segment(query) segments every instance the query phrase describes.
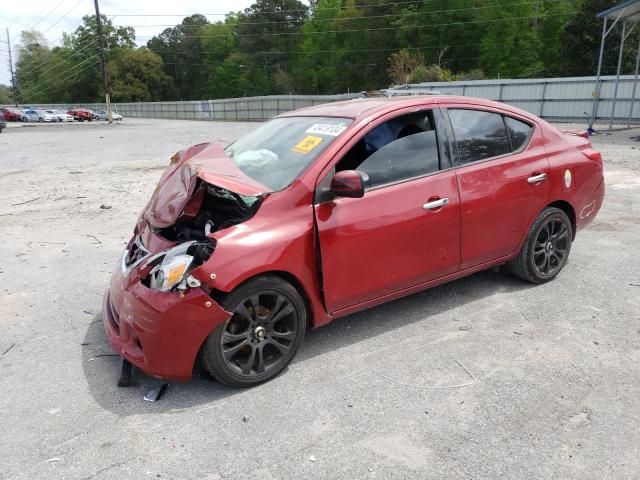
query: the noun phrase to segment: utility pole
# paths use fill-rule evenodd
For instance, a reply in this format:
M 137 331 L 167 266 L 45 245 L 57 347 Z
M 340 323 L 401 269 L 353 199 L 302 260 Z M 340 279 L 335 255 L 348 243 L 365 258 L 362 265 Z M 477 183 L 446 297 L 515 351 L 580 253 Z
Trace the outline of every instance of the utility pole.
M 12 61 L 11 45 L 9 31 L 7 27 L 6 32 L 7 40 L 9 57 L 10 69 L 11 73 L 12 89 L 12 97 L 14 101 L 16 108 L 18 107 L 17 93 L 17 89 L 16 85 Z
M 104 47 L 104 41 L 102 33 L 102 28 L 98 0 L 94 0 L 95 10 L 96 14 L 97 30 L 101 60 L 103 81 L 107 111 L 107 119 L 110 124 L 112 123 L 112 117 L 109 86 Z

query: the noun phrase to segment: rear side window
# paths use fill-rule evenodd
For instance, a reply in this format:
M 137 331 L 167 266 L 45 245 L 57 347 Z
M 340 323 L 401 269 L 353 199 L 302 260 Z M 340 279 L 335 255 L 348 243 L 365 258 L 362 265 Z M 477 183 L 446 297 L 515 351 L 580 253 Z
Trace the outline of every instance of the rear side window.
M 524 147 L 530 136 L 532 129 L 530 125 L 510 117 L 505 116 L 504 118 L 511 144 L 512 151 L 517 151 Z
M 460 165 L 506 154 L 512 151 L 502 115 L 478 110 L 450 109 L 449 113 L 457 146 Z

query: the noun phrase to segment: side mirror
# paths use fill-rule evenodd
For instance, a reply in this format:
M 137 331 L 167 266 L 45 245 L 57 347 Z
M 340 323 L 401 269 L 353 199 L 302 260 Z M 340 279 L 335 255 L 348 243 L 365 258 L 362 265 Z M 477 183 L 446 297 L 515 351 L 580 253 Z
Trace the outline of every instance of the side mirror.
M 365 180 L 360 172 L 353 170 L 344 170 L 336 173 L 332 179 L 330 187 L 330 191 L 336 196 L 341 197 L 359 198 L 364 196 L 364 186 Z

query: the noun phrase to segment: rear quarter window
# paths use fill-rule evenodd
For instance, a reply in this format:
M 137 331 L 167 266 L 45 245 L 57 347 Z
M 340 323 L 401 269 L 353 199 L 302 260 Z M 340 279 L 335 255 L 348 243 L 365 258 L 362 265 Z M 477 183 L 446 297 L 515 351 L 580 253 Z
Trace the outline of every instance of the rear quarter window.
M 526 123 L 511 117 L 505 116 L 505 123 L 510 140 L 512 152 L 518 151 L 525 147 L 533 130 L 532 126 Z

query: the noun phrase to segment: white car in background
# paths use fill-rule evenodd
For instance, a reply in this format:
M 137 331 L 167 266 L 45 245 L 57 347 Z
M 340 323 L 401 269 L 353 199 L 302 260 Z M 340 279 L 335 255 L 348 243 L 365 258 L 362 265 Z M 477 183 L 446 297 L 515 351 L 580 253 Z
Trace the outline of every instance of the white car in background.
M 57 122 L 61 121 L 57 115 L 57 114 L 53 113 L 53 110 L 36 110 L 37 114 L 37 121 L 40 122 Z
M 63 111 L 59 110 L 46 110 L 47 113 L 50 113 L 57 116 L 60 122 L 72 122 L 74 121 L 73 116 L 70 115 Z
M 103 110 L 101 110 L 95 112 L 96 116 L 98 120 L 107 120 L 107 111 Z M 114 112 L 112 112 L 112 120 L 115 121 L 122 121 L 123 117 L 119 114 Z

